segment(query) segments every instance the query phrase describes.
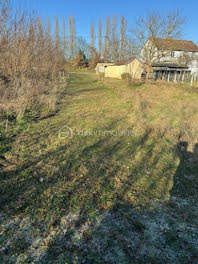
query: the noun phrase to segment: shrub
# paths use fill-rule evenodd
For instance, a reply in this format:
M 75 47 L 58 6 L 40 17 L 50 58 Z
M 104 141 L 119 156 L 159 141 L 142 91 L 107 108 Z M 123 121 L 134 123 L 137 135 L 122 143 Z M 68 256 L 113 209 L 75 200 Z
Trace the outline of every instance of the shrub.
M 124 73 L 121 75 L 122 79 L 129 80 L 127 79 L 131 79 L 131 75 L 128 73 Z
M 82 50 L 79 50 L 79 52 L 75 58 L 73 63 L 73 67 L 76 68 L 84 68 L 88 67 L 88 61 L 86 57 L 86 56 Z
M 100 72 L 99 75 L 101 77 L 105 77 L 105 73 L 104 72 Z
M 100 56 L 100 55 L 94 47 L 90 47 L 91 56 L 91 60 L 89 62 L 89 68 L 94 69 L 96 67 L 97 63 L 98 63 L 102 62 Z
M 53 91 L 57 89 L 58 83 L 59 70 L 63 68 L 64 64 L 64 56 L 61 48 L 58 43 L 53 41 L 52 37 L 48 34 L 46 34 L 40 18 L 34 19 L 34 20 L 22 13 L 13 10 L 8 1 L 2 0 L 0 3 L 0 65 L 0 112 L 21 118 L 28 111 L 32 108 L 35 109 L 35 105 L 40 106 L 49 101 L 49 94 L 53 95 L 53 101 L 56 101 L 58 93 Z M 54 108 L 54 103 L 48 105 L 53 105 L 52 108 Z

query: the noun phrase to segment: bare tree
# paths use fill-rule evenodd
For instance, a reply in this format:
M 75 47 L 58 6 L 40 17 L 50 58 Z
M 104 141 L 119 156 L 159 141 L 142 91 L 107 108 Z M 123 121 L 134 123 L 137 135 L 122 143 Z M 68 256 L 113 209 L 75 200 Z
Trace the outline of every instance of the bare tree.
M 63 16 L 62 21 L 62 28 L 63 34 L 62 32 L 63 44 L 63 49 L 65 57 L 66 57 L 67 44 L 66 37 L 66 30 L 65 19 Z
M 180 14 L 178 10 L 172 11 L 164 15 L 159 12 L 157 13 L 149 13 L 144 17 L 140 17 L 136 22 L 135 27 L 131 30 L 136 48 L 137 50 L 137 54 L 141 56 L 144 62 L 147 67 L 149 72 L 150 72 L 152 64 L 160 61 L 160 59 L 166 56 L 169 56 L 170 50 L 162 49 L 158 49 L 159 43 L 159 38 L 163 38 L 163 41 L 161 41 L 160 45 L 165 47 L 172 42 L 172 39 L 177 39 L 181 38 L 182 34 L 182 27 L 185 21 L 185 20 Z
M 51 39 L 51 25 L 49 16 L 47 16 L 46 29 L 46 34 L 48 39 Z
M 48 104 L 49 109 L 54 108 L 56 104 L 56 95 L 55 91 L 57 86 L 57 73 L 64 62 L 61 55 L 61 49 L 58 49 L 60 53 L 57 53 L 54 42 L 50 41 L 46 34 L 44 34 L 44 29 L 41 18 L 33 18 L 20 10 L 13 9 L 8 0 L 1 0 L 0 3 L 0 83 L 0 111 L 20 117 L 24 114 L 25 110 L 35 106 L 39 107 L 39 105 Z
M 95 31 L 94 24 L 92 21 L 90 29 L 90 36 L 91 44 L 90 42 L 91 52 L 91 56 L 93 59 L 94 54 L 93 51 L 95 48 Z
M 84 52 L 82 53 L 85 53 L 86 57 L 88 55 L 89 47 L 85 39 L 81 37 L 78 37 L 75 42 L 75 49 L 74 53 L 77 54 L 78 54 L 80 50 Z
M 118 48 L 117 33 L 117 16 L 115 15 L 113 16 L 112 31 L 112 58 L 114 62 L 117 61 L 118 57 Z
M 198 58 L 197 54 L 191 53 L 185 54 L 187 53 L 183 53 L 182 55 L 177 58 L 177 61 L 179 65 L 183 65 L 186 66 L 191 64 L 192 66 L 194 63 L 195 68 L 197 66 Z
M 55 16 L 55 39 L 56 47 L 59 47 L 60 41 L 60 30 L 58 18 L 59 17 Z
M 91 47 L 95 47 L 95 31 L 94 24 L 92 21 L 90 31 L 91 44 L 90 42 Z
M 120 32 L 120 43 L 119 58 L 121 60 L 123 60 L 125 55 L 126 39 L 126 21 L 124 17 L 124 16 L 121 17 Z
M 92 47 L 90 47 L 92 54 L 93 54 L 91 60 L 89 62 L 89 67 L 91 68 L 95 68 L 98 62 L 99 64 L 101 61 L 100 55 L 97 51 L 96 48 Z
M 103 54 L 102 53 L 102 24 L 101 19 L 99 19 L 98 30 L 98 42 L 99 54 L 101 58 Z
M 105 34 L 105 44 L 104 57 L 104 61 L 107 62 L 109 61 L 110 57 L 110 49 L 109 51 L 110 47 L 110 20 L 109 16 L 106 17 Z
M 43 29 L 42 20 L 40 16 L 37 18 L 37 22 L 38 34 L 41 39 L 43 36 Z
M 70 16 L 69 19 L 69 52 L 70 54 L 69 55 L 71 61 L 74 57 L 75 45 L 75 20 L 74 16 Z

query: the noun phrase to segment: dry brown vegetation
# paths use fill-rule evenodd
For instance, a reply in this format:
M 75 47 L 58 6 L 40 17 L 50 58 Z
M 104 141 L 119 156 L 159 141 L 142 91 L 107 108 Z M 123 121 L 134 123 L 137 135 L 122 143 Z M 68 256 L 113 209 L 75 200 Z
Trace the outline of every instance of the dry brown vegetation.
M 6 0 L 1 0 L 0 3 L 0 81 L 0 111 L 8 116 L 13 115 L 18 117 L 22 117 L 26 111 L 30 111 L 30 109 L 36 109 L 36 115 L 39 115 L 40 106 L 45 107 L 49 112 L 54 110 L 56 105 L 58 82 L 58 72 L 63 65 L 64 59 L 63 53 L 61 49 L 60 44 L 57 40 L 54 41 L 53 37 L 45 29 L 42 24 L 41 18 L 32 18 L 21 11 L 12 8 L 11 4 Z
M 0 263 L 37 263 L 41 264 L 58 263 L 131 263 L 134 259 L 134 264 L 173 264 L 188 263 L 197 264 L 198 254 L 198 162 L 198 89 L 196 85 L 169 83 L 158 81 L 139 82 L 126 78 L 122 80 L 110 79 L 92 74 L 78 74 L 72 71 L 57 113 L 33 122 L 11 122 L 5 129 L 0 129 Z M 64 58 L 69 54 L 63 54 L 68 44 L 61 41 L 57 16 L 55 20 L 55 36 L 50 33 L 50 22 L 44 27 L 40 18 L 32 18 L 21 12 L 12 10 L 7 0 L 0 0 L 0 111 L 8 120 L 11 116 L 18 119 L 32 113 L 35 117 L 43 117 L 56 110 L 57 100 L 65 83 L 62 79 L 63 68 L 71 65 L 64 65 Z M 70 28 L 69 51 L 71 62 L 76 53 L 75 21 L 74 17 L 69 17 Z M 105 55 L 107 60 L 111 57 L 110 22 L 107 18 L 106 25 Z M 121 55 L 125 57 L 125 21 L 123 16 L 121 28 L 122 36 Z M 83 48 L 77 59 L 77 67 L 82 67 L 86 60 Z M 92 67 L 100 56 L 92 46 Z M 116 35 L 113 34 L 115 58 L 119 55 L 117 49 Z M 102 36 L 99 40 L 99 49 L 102 49 Z M 114 33 L 117 23 L 114 16 Z M 92 26 L 93 44 L 94 42 L 94 31 Z M 67 40 L 64 32 L 63 39 Z
M 134 259 L 136 264 L 164 264 L 197 263 L 198 253 L 198 210 L 197 206 L 198 168 L 197 162 L 198 158 L 196 144 L 198 140 L 197 130 L 198 126 L 198 92 L 196 86 L 190 88 L 188 84 L 177 84 L 161 82 L 134 83 L 130 86 L 126 84 L 126 80 L 118 80 L 98 77 L 93 74 L 71 74 L 66 95 L 61 102 L 60 111 L 54 116 L 31 123 L 13 137 L 2 135 L 0 146 L 2 153 L 0 160 L 0 207 L 1 211 L 0 220 L 0 254 L 0 263 L 81 263 L 130 263 Z M 59 137 L 60 131 L 67 132 L 68 126 L 73 132 L 73 137 Z
M 197 142 L 198 120 L 198 107 L 197 103 L 198 89 L 195 84 L 192 88 L 189 83 L 181 84 L 168 83 L 164 81 L 147 81 L 146 83 L 134 82 L 129 87 L 133 88 L 127 96 L 127 93 L 124 97 L 127 103 L 130 97 L 133 99 L 132 115 L 131 119 L 135 124 L 136 127 L 143 131 L 146 129 L 151 130 L 153 135 L 157 138 L 164 137 L 168 138 L 174 145 L 181 141 L 185 141 L 189 143 L 189 147 L 191 147 Z M 109 87 L 115 87 L 118 92 L 123 96 L 122 86 L 125 87 L 126 80 L 119 81 L 107 78 L 102 81 Z

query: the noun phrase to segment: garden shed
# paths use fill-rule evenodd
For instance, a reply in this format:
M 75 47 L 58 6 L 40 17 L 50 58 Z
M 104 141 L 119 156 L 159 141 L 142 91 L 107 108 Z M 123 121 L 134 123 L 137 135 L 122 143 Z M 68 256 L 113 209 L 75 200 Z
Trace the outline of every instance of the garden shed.
M 131 78 L 134 79 L 141 80 L 143 75 L 145 75 L 145 72 L 143 63 L 138 59 L 134 57 L 129 59 L 120 61 L 114 64 L 115 65 L 107 66 L 105 69 L 105 77 L 110 77 L 115 78 L 122 79 L 123 74 L 126 73 L 130 74 Z

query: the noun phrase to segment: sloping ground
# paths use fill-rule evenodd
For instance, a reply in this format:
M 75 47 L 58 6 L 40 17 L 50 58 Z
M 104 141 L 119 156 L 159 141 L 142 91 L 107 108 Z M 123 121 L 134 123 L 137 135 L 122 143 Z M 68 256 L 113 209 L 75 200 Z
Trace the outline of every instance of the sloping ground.
M 198 160 L 196 143 L 198 142 L 198 88 L 190 88 L 186 85 L 179 86 L 160 83 L 143 85 L 138 83 L 128 88 L 123 81 L 101 80 L 92 75 L 75 75 L 70 79 L 64 99 L 56 116 L 27 124 L 1 135 L 0 188 L 0 205 L 1 209 L 0 220 L 0 263 L 144 263 L 197 263 L 198 255 L 198 191 Z

